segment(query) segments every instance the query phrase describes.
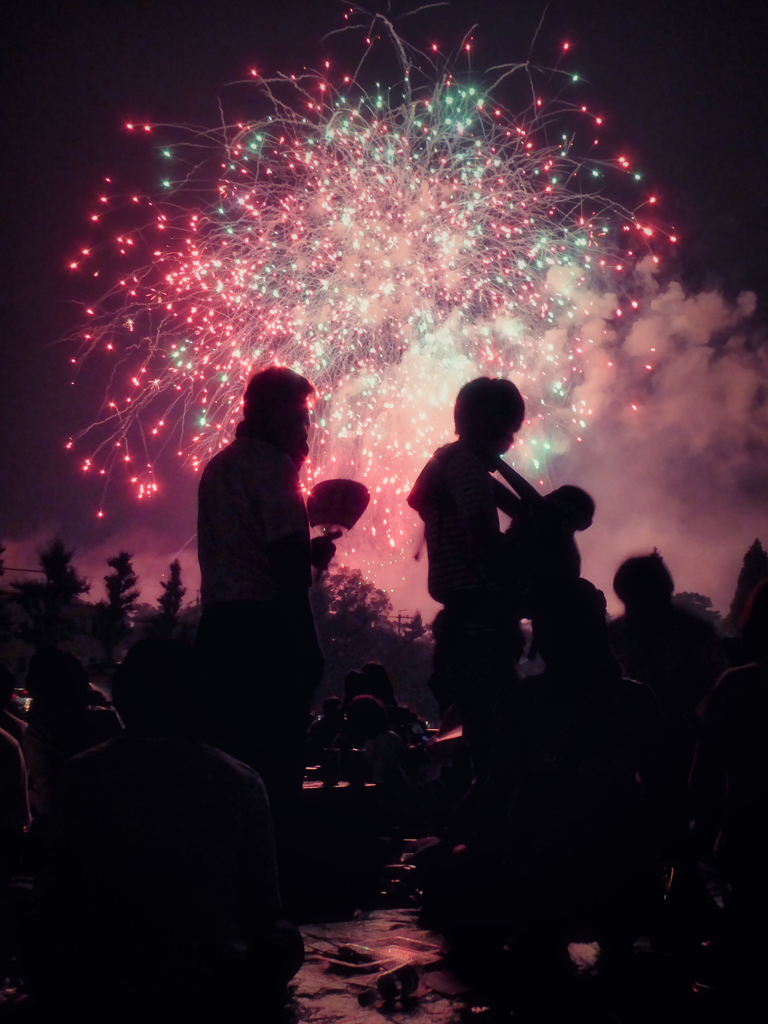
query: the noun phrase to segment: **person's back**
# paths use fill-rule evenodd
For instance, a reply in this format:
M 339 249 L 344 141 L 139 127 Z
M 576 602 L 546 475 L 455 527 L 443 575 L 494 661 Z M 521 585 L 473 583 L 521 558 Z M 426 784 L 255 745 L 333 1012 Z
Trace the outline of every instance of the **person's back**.
M 170 994 L 181 1001 L 208 998 L 212 989 L 222 986 L 222 1002 L 231 997 L 225 986 L 237 983 L 234 974 L 244 964 L 246 949 L 279 906 L 270 814 L 262 782 L 253 770 L 201 742 L 182 738 L 122 736 L 73 758 L 65 767 L 55 813 L 54 861 L 47 881 L 49 906 L 68 951 L 58 950 L 78 973 L 94 979 L 104 999 L 142 978 L 142 998 L 163 1000 Z
M 174 1012 L 233 1011 L 273 981 L 270 940 L 280 904 L 271 817 L 264 786 L 256 772 L 196 738 L 196 721 L 185 700 L 188 677 L 195 669 L 192 651 L 173 641 L 144 641 L 133 650 L 115 675 L 115 702 L 127 725 L 125 734 L 71 759 L 65 767 L 47 837 L 45 867 L 39 884 L 42 920 L 47 938 L 45 986 L 53 999 L 62 977 L 88 977 L 85 1005 L 94 1012 L 134 1014 L 142 1004 Z

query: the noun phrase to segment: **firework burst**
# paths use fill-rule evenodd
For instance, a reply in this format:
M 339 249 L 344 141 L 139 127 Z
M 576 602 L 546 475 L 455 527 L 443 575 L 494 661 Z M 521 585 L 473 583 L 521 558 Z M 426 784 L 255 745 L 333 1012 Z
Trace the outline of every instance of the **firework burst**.
M 399 89 L 362 90 L 360 69 L 350 76 L 315 73 L 254 81 L 269 111 L 257 120 L 183 138 L 162 151 L 167 164 L 162 196 L 132 201 L 152 215 L 144 229 L 117 233 L 107 243 L 126 264 L 115 287 L 89 313 L 79 358 L 106 347 L 118 357 L 101 418 L 73 441 L 92 444 L 83 468 L 108 475 L 121 461 L 140 497 L 154 493 L 157 456 L 168 445 L 196 469 L 231 439 L 240 414 L 244 386 L 253 372 L 275 361 L 308 376 L 318 389 L 308 480 L 346 475 L 370 485 L 376 510 L 365 528 L 376 548 L 372 561 L 400 560 L 413 537 L 403 499 L 426 457 L 452 436 L 451 404 L 461 384 L 479 374 L 510 376 L 526 396 L 530 419 L 515 456 L 522 469 L 543 480 L 548 457 L 580 437 L 592 411 L 575 397 L 588 338 L 581 337 L 595 294 L 611 289 L 619 295 L 621 274 L 650 229 L 594 192 L 595 180 L 611 168 L 633 174 L 623 157 L 605 162 L 576 154 L 576 135 L 562 131 L 565 116 L 579 118 L 590 139 L 600 121 L 585 108 L 543 99 L 534 89 L 527 113 L 511 115 L 474 81 L 414 56 L 392 32 L 403 75 Z M 202 196 L 215 154 L 218 181 Z M 502 71 L 529 75 L 528 65 Z

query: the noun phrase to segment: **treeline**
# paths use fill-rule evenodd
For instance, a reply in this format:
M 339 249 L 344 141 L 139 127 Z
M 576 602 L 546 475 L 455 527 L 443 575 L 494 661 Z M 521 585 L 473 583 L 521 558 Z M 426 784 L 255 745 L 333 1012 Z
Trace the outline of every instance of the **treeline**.
M 171 563 L 168 576 L 160 581 L 161 593 L 155 604 L 142 603 L 139 581 L 129 552 L 123 550 L 107 560 L 103 597 L 94 603 L 91 585 L 73 565 L 74 552 L 58 536 L 38 552 L 39 572 L 37 578 L 11 581 L 7 589 L 0 589 L 0 644 L 17 640 L 33 650 L 45 644 L 65 645 L 76 653 L 92 672 L 109 674 L 133 643 L 145 637 L 158 636 L 194 641 L 200 615 L 199 602 L 184 603 L 186 592 L 178 559 Z M 385 665 L 396 686 L 400 702 L 411 703 L 425 716 L 437 711 L 425 684 L 431 670 L 432 634 L 419 615 L 395 615 L 388 595 L 363 577 L 358 570 L 339 568 L 328 573 L 310 592 L 319 638 L 327 660 L 324 684 L 316 696 L 318 702 L 331 693 L 342 693 L 345 675 L 372 660 Z M 0 577 L 4 568 L 0 544 Z M 22 672 L 25 667 L 18 663 L 14 667 Z
M 193 640 L 199 614 L 194 606 L 182 609 L 186 589 L 182 584 L 180 562 L 171 562 L 169 578 L 160 581 L 162 592 L 155 605 L 139 603 L 140 591 L 130 552 L 122 551 L 105 561 L 110 570 L 104 577 L 104 597 L 95 602 L 77 601 L 92 590 L 91 585 L 77 570 L 73 563 L 74 553 L 59 536 L 38 552 L 39 570 L 35 578 L 11 581 L 0 609 L 0 643 L 17 639 L 35 649 L 47 644 L 70 646 L 85 635 L 92 636 L 100 649 L 100 657 L 88 658 L 93 669 L 110 671 L 123 656 L 128 645 L 145 636 L 164 636 Z M 4 547 L 0 544 L 0 577 L 5 573 Z
M 171 563 L 168 576 L 160 581 L 161 593 L 154 604 L 141 603 L 139 583 L 129 551 L 121 551 L 107 560 L 103 597 L 95 602 L 83 602 L 83 596 L 91 593 L 91 586 L 73 565 L 74 552 L 57 536 L 39 552 L 39 578 L 11 581 L 7 590 L 0 589 L 0 645 L 18 639 L 33 649 L 48 643 L 78 647 L 78 639 L 87 634 L 94 643 L 86 660 L 92 670 L 110 672 L 133 643 L 147 636 L 162 636 L 194 641 L 200 614 L 199 602 L 183 604 L 186 592 L 178 559 Z M 395 615 L 388 595 L 355 570 L 340 567 L 324 575 L 322 582 L 312 588 L 311 597 L 319 638 L 326 658 L 326 673 L 317 700 L 342 691 L 345 675 L 368 661 L 378 661 L 386 667 L 397 686 L 399 701 L 412 704 L 427 717 L 435 710 L 425 684 L 431 670 L 432 634 L 419 615 Z M 673 603 L 711 622 L 724 635 L 735 635 L 748 597 L 758 583 L 768 577 L 768 555 L 757 538 L 745 554 L 731 605 L 724 619 L 712 606 L 711 598 L 688 591 L 674 595 Z M 0 577 L 4 573 L 3 547 L 0 543 Z

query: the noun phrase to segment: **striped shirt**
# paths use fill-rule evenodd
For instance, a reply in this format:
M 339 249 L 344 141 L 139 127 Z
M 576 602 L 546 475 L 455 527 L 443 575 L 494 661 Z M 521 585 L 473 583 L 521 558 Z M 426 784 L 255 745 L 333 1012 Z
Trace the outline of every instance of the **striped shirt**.
M 424 520 L 429 563 L 428 590 L 433 599 L 444 604 L 469 592 L 498 592 L 498 586 L 471 551 L 470 534 L 471 524 L 487 519 L 486 529 L 499 531 L 499 523 L 491 472 L 466 444 L 460 440 L 438 449 L 421 474 L 408 500 Z

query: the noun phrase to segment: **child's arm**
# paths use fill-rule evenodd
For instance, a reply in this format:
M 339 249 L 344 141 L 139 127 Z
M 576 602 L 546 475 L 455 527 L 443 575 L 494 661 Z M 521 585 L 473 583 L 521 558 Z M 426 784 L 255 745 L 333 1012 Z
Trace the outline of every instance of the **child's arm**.
M 493 484 L 494 498 L 497 508 L 512 518 L 518 517 L 523 512 L 524 504 L 520 498 L 497 480 L 493 479 Z
M 536 506 L 545 500 L 543 496 L 517 472 L 499 456 L 493 467 L 518 494 L 522 504 Z

